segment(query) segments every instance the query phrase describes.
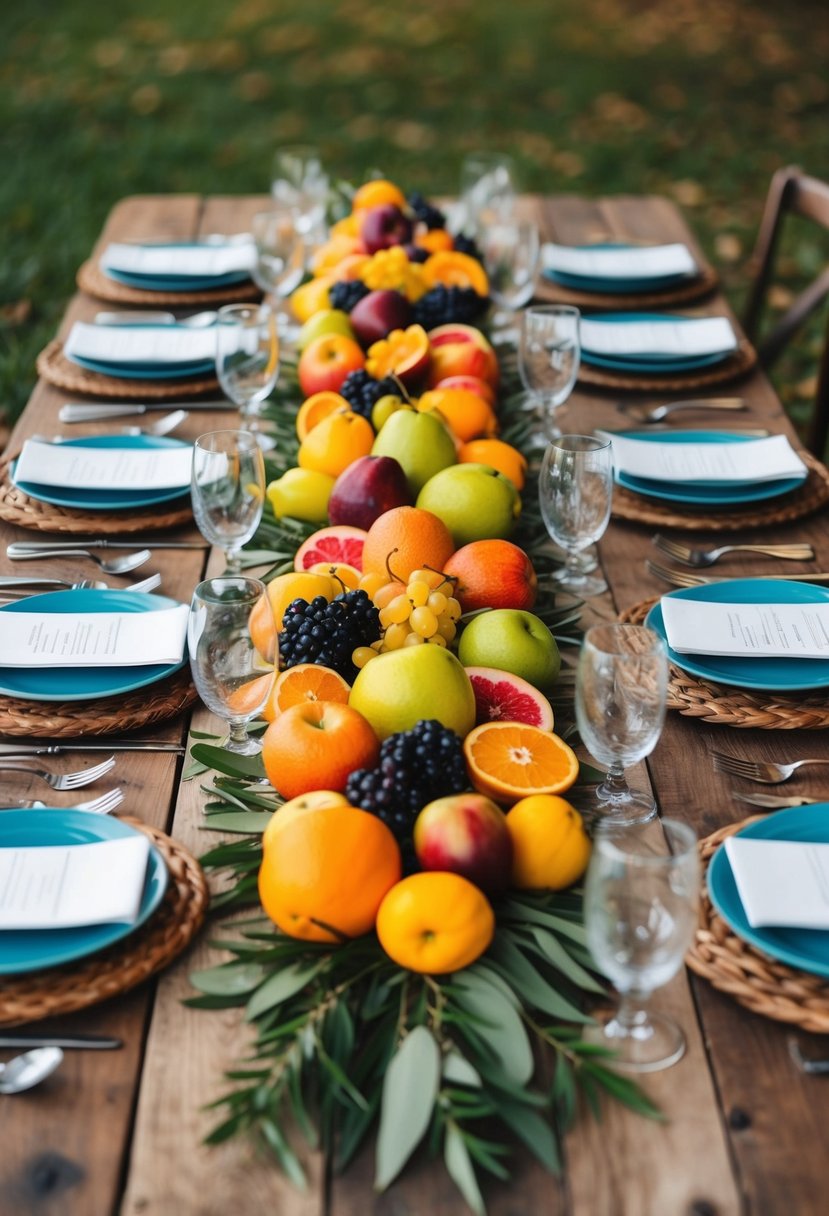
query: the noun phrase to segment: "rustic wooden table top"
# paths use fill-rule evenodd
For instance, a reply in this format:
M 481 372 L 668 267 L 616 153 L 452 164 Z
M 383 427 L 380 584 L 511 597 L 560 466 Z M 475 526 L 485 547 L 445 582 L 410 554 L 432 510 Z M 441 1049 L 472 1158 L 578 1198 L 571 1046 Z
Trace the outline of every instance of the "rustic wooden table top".
M 384 1197 L 372 1193 L 373 1157 L 367 1148 L 346 1176 L 331 1178 L 323 1160 L 308 1158 L 309 1190 L 301 1194 L 243 1140 L 208 1150 L 201 1143 L 212 1122 L 204 1107 L 222 1091 L 222 1071 L 238 1059 L 248 1039 L 237 1010 L 206 1013 L 185 1008 L 189 972 L 224 958 L 208 945 L 208 933 L 156 982 L 81 1014 L 58 1019 L 62 1031 L 113 1034 L 124 1039 L 124 1049 L 113 1053 L 67 1052 L 63 1066 L 48 1084 L 18 1097 L 2 1099 L 1 1216 L 245 1216 L 266 1211 L 286 1216 L 455 1216 L 465 1208 L 444 1171 L 419 1158 Z M 829 1124 L 823 1116 L 827 1081 L 798 1074 L 787 1055 L 787 1027 L 750 1014 L 705 983 L 682 974 L 654 1002 L 677 1017 L 688 1035 L 688 1053 L 677 1066 L 644 1082 L 668 1118 L 659 1126 L 607 1103 L 601 1124 L 584 1115 L 565 1143 L 565 1173 L 557 1180 L 517 1151 L 512 1182 L 486 1190 L 491 1216 L 716 1216 L 824 1216 L 826 1197 Z M 708 752 L 718 746 L 747 757 L 829 755 L 825 733 L 733 731 L 703 724 L 670 713 L 661 742 L 637 777 L 652 781 L 662 813 L 687 819 L 701 835 L 746 816 L 730 796 L 730 780 L 713 772 Z M 613 238 L 695 241 L 675 207 L 664 199 L 632 197 L 596 200 L 566 196 L 526 202 L 538 214 L 545 235 L 566 244 Z M 168 755 L 121 754 L 116 779 L 126 792 L 125 812 L 167 830 L 199 856 L 216 837 L 201 832 L 203 794 L 197 781 L 180 784 L 181 763 Z M 241 231 L 263 199 L 181 196 L 127 198 L 111 214 L 101 239 L 190 238 L 202 233 Z M 613 521 L 600 547 L 610 590 L 590 611 L 606 619 L 662 589 L 644 569 L 651 530 Z M 186 602 L 205 569 L 205 553 L 157 551 L 151 568 L 162 571 L 164 593 Z M 579 388 L 565 408 L 565 430 L 620 424 L 615 395 Z M 12 437 L 12 449 L 32 432 L 56 433 L 63 394 L 40 383 Z M 778 399 L 759 371 L 738 386 L 752 408 L 745 422 L 791 433 Z M 810 539 L 817 550 L 816 569 L 829 569 L 829 529 L 824 515 L 763 533 L 762 540 Z M 61 332 L 98 311 L 98 302 L 80 295 L 70 303 Z M 18 573 L 4 555 L 7 541 L 26 538 L 22 529 L 1 526 L 0 573 Z M 187 723 L 180 720 L 152 733 L 167 740 L 184 740 Z M 764 570 L 744 556 L 732 558 L 724 574 Z M 819 770 L 799 777 L 797 792 L 820 793 Z M 698 313 L 729 312 L 721 296 L 693 305 Z M 205 429 L 204 416 L 194 412 L 180 433 L 192 438 Z M 6 774 L 6 796 L 28 795 L 34 788 Z M 210 429 L 233 422 L 231 413 L 210 415 Z M 710 415 L 683 415 L 688 425 L 710 425 Z M 191 725 L 210 729 L 211 719 L 198 710 Z M 54 561 L 56 575 L 79 567 Z M 91 426 L 72 428 L 72 435 L 94 433 Z

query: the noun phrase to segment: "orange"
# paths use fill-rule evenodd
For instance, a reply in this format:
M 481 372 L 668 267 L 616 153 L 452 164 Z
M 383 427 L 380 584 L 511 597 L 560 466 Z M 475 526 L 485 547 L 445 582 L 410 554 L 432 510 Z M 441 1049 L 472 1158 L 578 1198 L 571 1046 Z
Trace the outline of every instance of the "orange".
M 326 574 L 342 585 L 341 592 L 358 589 L 362 573 L 357 568 L 349 564 L 324 561 L 314 562 L 309 568 L 309 572 Z
M 483 893 L 468 880 L 454 873 L 437 871 L 416 873 L 393 886 L 383 900 L 378 911 L 376 927 L 379 940 L 385 951 L 399 966 L 421 973 L 442 974 L 462 969 L 476 960 L 490 944 L 494 935 L 495 921 L 492 909 Z
M 270 671 L 263 675 L 255 677 L 238 686 L 227 698 L 227 705 L 234 715 L 250 717 L 261 711 L 263 717 L 267 717 L 268 702 L 274 680 L 274 672 Z
M 345 256 L 333 269 L 332 274 L 335 281 L 350 281 L 360 277 L 365 266 L 372 260 L 366 253 L 354 253 Z
M 387 337 L 370 346 L 367 353 L 365 367 L 368 374 L 378 380 L 396 374 L 405 384 L 424 374 L 428 366 L 430 344 L 425 330 L 417 323 L 404 329 L 393 330 Z
M 463 253 L 452 250 L 433 253 L 422 266 L 423 275 L 430 288 L 438 284 L 463 288 L 471 288 L 482 296 L 487 296 L 489 289 L 488 279 L 482 264 L 475 258 Z
M 458 451 L 458 462 L 463 463 L 477 463 L 487 465 L 494 468 L 510 479 L 520 492 L 524 487 L 528 462 L 522 453 L 502 440 L 495 438 L 476 438 L 462 444 Z
M 393 204 L 404 210 L 408 207 L 405 196 L 398 186 L 386 179 L 374 179 L 365 183 L 355 191 L 352 202 L 352 211 L 363 210 L 386 204 Z
M 359 237 L 360 223 L 360 217 L 350 213 L 349 215 L 338 221 L 331 226 L 329 236 L 334 237 L 344 235 L 352 237 Z
M 335 280 L 331 274 L 312 279 L 298 287 L 290 297 L 291 310 L 298 321 L 304 323 L 317 312 L 331 307 L 329 295 L 329 288 Z
M 506 822 L 513 844 L 512 886 L 530 889 L 543 888 L 557 890 L 570 886 L 584 874 L 591 854 L 591 843 L 580 814 L 564 799 L 555 795 L 539 794 L 521 799 L 507 813 Z
M 332 702 L 347 703 L 351 686 L 335 671 L 321 664 L 305 663 L 291 667 L 281 673 L 275 681 L 262 716 L 271 723 L 283 712 L 292 706 L 309 702 Z
M 402 506 L 390 510 L 379 516 L 369 529 L 363 549 L 363 572 L 387 573 L 395 580 L 406 581 L 413 570 L 424 566 L 440 571 L 455 549 L 450 532 L 442 520 L 432 513 L 416 507 Z
M 414 245 L 431 253 L 450 250 L 454 248 L 453 238 L 447 230 L 438 228 L 429 230 L 416 236 L 414 240 Z
M 292 816 L 265 847 L 258 881 L 259 895 L 265 912 L 284 933 L 304 940 L 335 943 L 371 932 L 381 900 L 399 879 L 401 871 L 400 853 L 393 834 L 378 817 L 351 806 L 326 806 Z
M 290 799 L 318 787 L 338 791 L 344 790 L 348 776 L 353 769 L 375 767 L 379 753 L 379 741 L 366 719 L 352 707 L 336 702 L 302 700 L 281 712 L 268 727 L 263 737 L 263 760 L 268 779 L 284 798 Z
M 365 254 L 365 248 L 359 237 L 340 233 L 318 247 L 313 256 L 311 263 L 312 272 L 315 277 L 331 273 L 345 257 L 354 254 Z
M 350 805 L 344 794 L 335 791 L 321 790 L 314 790 L 286 802 L 273 813 L 264 831 L 262 839 L 262 847 L 266 850 L 270 848 L 278 833 L 297 815 L 333 806 L 345 806 Z
M 359 457 L 369 455 L 375 440 L 375 434 L 370 422 L 360 414 L 347 410 L 330 414 L 315 426 L 304 438 L 299 448 L 298 463 L 300 468 L 323 473 L 336 478 Z
M 576 780 L 579 772 L 579 762 L 573 750 L 557 735 L 531 725 L 496 721 L 483 724 L 473 729 L 465 738 L 463 747 L 472 784 L 478 791 L 507 806 L 532 794 L 558 794 L 570 788 Z
M 480 436 L 491 436 L 497 432 L 498 424 L 495 414 L 490 404 L 479 395 L 466 389 L 452 388 L 427 390 L 420 397 L 417 403 L 417 411 L 422 412 L 436 412 L 441 415 L 456 438 L 463 443 Z
M 296 420 L 296 429 L 298 438 L 302 441 L 313 428 L 331 414 L 339 410 L 350 411 L 351 407 L 349 402 L 338 393 L 328 390 L 323 390 L 312 395 L 304 401 L 298 412 Z

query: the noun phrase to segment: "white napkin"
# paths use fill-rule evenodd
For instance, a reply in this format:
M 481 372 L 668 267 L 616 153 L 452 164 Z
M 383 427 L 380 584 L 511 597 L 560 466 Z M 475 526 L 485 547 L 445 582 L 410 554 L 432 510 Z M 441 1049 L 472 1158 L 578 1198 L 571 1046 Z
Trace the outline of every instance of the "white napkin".
M 113 243 L 106 248 L 100 260 L 102 269 L 156 277 L 203 278 L 219 277 L 231 273 L 251 270 L 256 263 L 256 249 L 251 237 L 247 242 L 235 241 L 226 245 L 203 244 L 199 245 L 149 245 Z
M 787 658 L 829 660 L 829 602 L 791 604 L 735 604 L 706 602 L 667 595 L 661 599 L 661 609 L 668 644 L 676 653 L 749 658 Z
M 698 272 L 697 264 L 686 245 L 678 243 L 654 246 L 634 246 L 622 248 L 589 247 L 585 248 L 569 247 L 547 242 L 542 248 L 543 268 L 549 271 L 558 271 L 587 278 L 650 279 L 679 275 L 692 275 Z
M 767 482 L 796 476 L 805 477 L 808 471 L 804 463 L 791 446 L 787 437 L 782 435 L 730 443 L 697 443 L 691 442 L 669 443 L 638 439 L 607 433 L 611 441 L 615 469 L 631 476 L 666 482 L 735 482 L 746 483 Z
M 580 325 L 581 343 L 584 351 L 607 356 L 646 356 L 651 355 L 687 357 L 726 353 L 737 349 L 737 339 L 729 320 L 725 317 L 687 318 L 676 317 L 665 321 L 632 320 L 628 321 L 603 321 L 582 318 Z
M 0 666 L 9 668 L 100 667 L 140 666 L 179 663 L 183 657 L 189 610 L 186 604 L 172 608 L 138 612 L 80 613 L 49 611 L 47 607 L 38 612 L 3 612 L 0 634 Z
M 215 359 L 216 335 L 212 328 L 200 329 L 173 325 L 151 326 L 109 326 L 75 322 L 64 347 L 64 353 L 69 360 L 79 357 L 115 365 L 156 364 L 185 364 L 209 361 Z
M 169 490 L 189 488 L 192 460 L 192 446 L 187 444 L 161 448 L 97 447 L 78 445 L 53 444 L 27 439 L 15 466 L 14 481 L 61 487 L 82 488 L 95 491 Z
M 145 883 L 150 847 L 147 836 L 137 833 L 126 838 L 83 845 L 31 847 L 0 847 L 0 930 L 20 930 L 57 929 L 109 923 L 134 922 L 138 914 Z
M 752 927 L 767 926 L 829 929 L 829 844 L 729 837 L 724 844 L 747 919 Z

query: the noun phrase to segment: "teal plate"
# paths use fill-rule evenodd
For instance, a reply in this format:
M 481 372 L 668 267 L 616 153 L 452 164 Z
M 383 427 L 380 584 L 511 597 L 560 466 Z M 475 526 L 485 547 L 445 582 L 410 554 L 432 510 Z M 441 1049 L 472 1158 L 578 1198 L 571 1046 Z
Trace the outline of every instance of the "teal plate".
M 106 269 L 102 272 L 112 280 L 139 290 L 181 292 L 194 291 L 207 291 L 244 283 L 250 281 L 250 274 L 245 271 L 233 272 L 226 275 L 211 277 L 178 277 L 150 276 Z
M 665 640 L 669 660 L 679 668 L 702 679 L 756 691 L 780 692 L 818 690 L 829 687 L 829 661 L 801 658 L 739 658 L 724 656 L 678 654 L 668 646 L 661 605 L 657 602 L 647 615 L 645 624 Z M 813 604 L 829 602 L 829 589 L 814 584 L 791 582 L 777 579 L 745 578 L 680 589 L 669 593 L 670 597 L 710 603 L 761 604 Z
M 105 490 L 91 490 L 80 487 L 56 487 L 16 479 L 16 461 L 11 464 L 10 473 L 12 483 L 32 498 L 55 505 L 87 510 L 115 510 L 147 507 L 177 499 L 189 493 L 189 486 L 156 490 L 109 491 Z M 125 448 L 142 450 L 188 446 L 180 440 L 168 437 L 99 435 L 63 441 L 68 446 L 80 446 L 102 448 Z
M 752 928 L 748 923 L 725 849 L 722 845 L 715 854 L 709 866 L 707 880 L 709 894 L 716 910 L 736 934 L 770 957 L 805 971 L 829 978 L 829 931 L 797 928 L 767 927 Z M 829 802 L 783 810 L 758 820 L 742 829 L 737 835 L 747 838 L 820 843 L 829 843 Z
M 168 882 L 167 868 L 159 852 L 151 845 L 146 879 L 137 919 L 132 924 L 116 923 L 52 930 L 0 930 L 0 974 L 9 975 L 21 974 L 71 962 L 97 952 L 129 936 L 152 915 L 162 901 Z M 72 846 L 124 838 L 136 834 L 136 829 L 116 818 L 70 809 L 47 808 L 21 811 L 12 809 L 0 809 L 0 841 L 4 847 L 40 847 L 60 845 Z
M 575 290 L 605 294 L 636 294 L 669 289 L 680 284 L 693 281 L 699 273 L 683 272 L 652 276 L 625 278 L 606 278 L 556 270 L 545 270 L 543 276 L 564 286 Z M 627 249 L 635 247 L 625 242 L 602 242 L 597 244 L 576 246 L 581 249 Z
M 79 701 L 126 693 L 157 682 L 183 667 L 187 660 L 186 654 L 179 663 L 138 666 L 29 668 L 0 667 L 0 694 L 38 701 Z M 148 612 L 177 607 L 178 601 L 158 595 L 116 590 L 79 589 L 44 593 L 3 605 L 0 612 L 41 613 L 45 612 L 84 613 L 123 612 Z
M 701 355 L 677 356 L 657 352 L 610 356 L 591 351 L 583 346 L 581 356 L 585 363 L 615 371 L 658 375 L 668 372 L 692 371 L 719 364 L 731 358 L 736 351 L 715 352 Z M 649 312 L 624 312 L 620 313 L 606 313 L 599 317 L 590 317 L 591 321 L 601 324 L 623 324 L 641 321 L 663 323 L 690 319 L 681 315 Z
M 76 355 L 66 355 L 71 362 L 88 370 L 118 379 L 139 380 L 177 380 L 215 372 L 215 360 L 203 360 L 186 364 L 143 365 L 137 364 L 111 364 Z

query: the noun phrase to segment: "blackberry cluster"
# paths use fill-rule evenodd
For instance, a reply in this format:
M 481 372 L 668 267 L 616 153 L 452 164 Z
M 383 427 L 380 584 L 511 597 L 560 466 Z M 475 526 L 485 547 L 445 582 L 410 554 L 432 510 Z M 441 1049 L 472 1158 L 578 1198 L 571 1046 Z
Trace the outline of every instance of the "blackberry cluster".
M 373 378 L 363 368 L 349 373 L 339 390 L 340 394 L 348 401 L 354 412 L 370 419 L 373 407 L 380 398 L 386 395 L 399 395 L 399 387 L 394 380 L 389 377 L 378 380 Z
M 393 832 L 400 842 L 405 842 L 411 835 L 414 820 L 422 808 L 433 799 L 461 792 L 469 787 L 461 741 L 455 733 L 436 720 L 421 720 L 412 730 L 391 735 L 381 744 L 379 764 L 377 768 L 356 770 L 347 778 L 346 795 L 351 803 L 378 816 Z
M 323 596 L 318 596 L 309 602 L 302 598 L 295 599 L 288 607 L 283 618 L 283 628 L 279 635 L 279 650 L 281 666 L 286 669 L 302 663 L 315 663 L 332 668 L 351 684 L 356 679 L 357 669 L 350 658 L 357 647 L 369 645 L 381 636 L 378 610 L 364 590 L 353 590 L 340 595 L 329 603 Z
M 426 249 L 419 246 L 411 245 L 406 247 L 407 255 L 410 262 L 415 263 L 425 263 L 431 255 Z
M 489 308 L 489 297 L 481 296 L 471 288 L 461 288 L 439 284 L 423 295 L 414 306 L 414 320 L 428 330 L 449 323 L 472 323 Z
M 446 224 L 445 216 L 438 208 L 431 204 L 419 193 L 413 193 L 409 195 L 408 202 L 417 220 L 425 224 L 429 230 L 445 228 Z
M 330 308 L 350 313 L 357 303 L 369 293 L 369 289 L 359 280 L 336 281 L 329 289 Z
M 474 239 L 459 232 L 454 238 L 454 249 L 469 256 L 473 257 L 482 262 L 483 262 L 483 256 Z

